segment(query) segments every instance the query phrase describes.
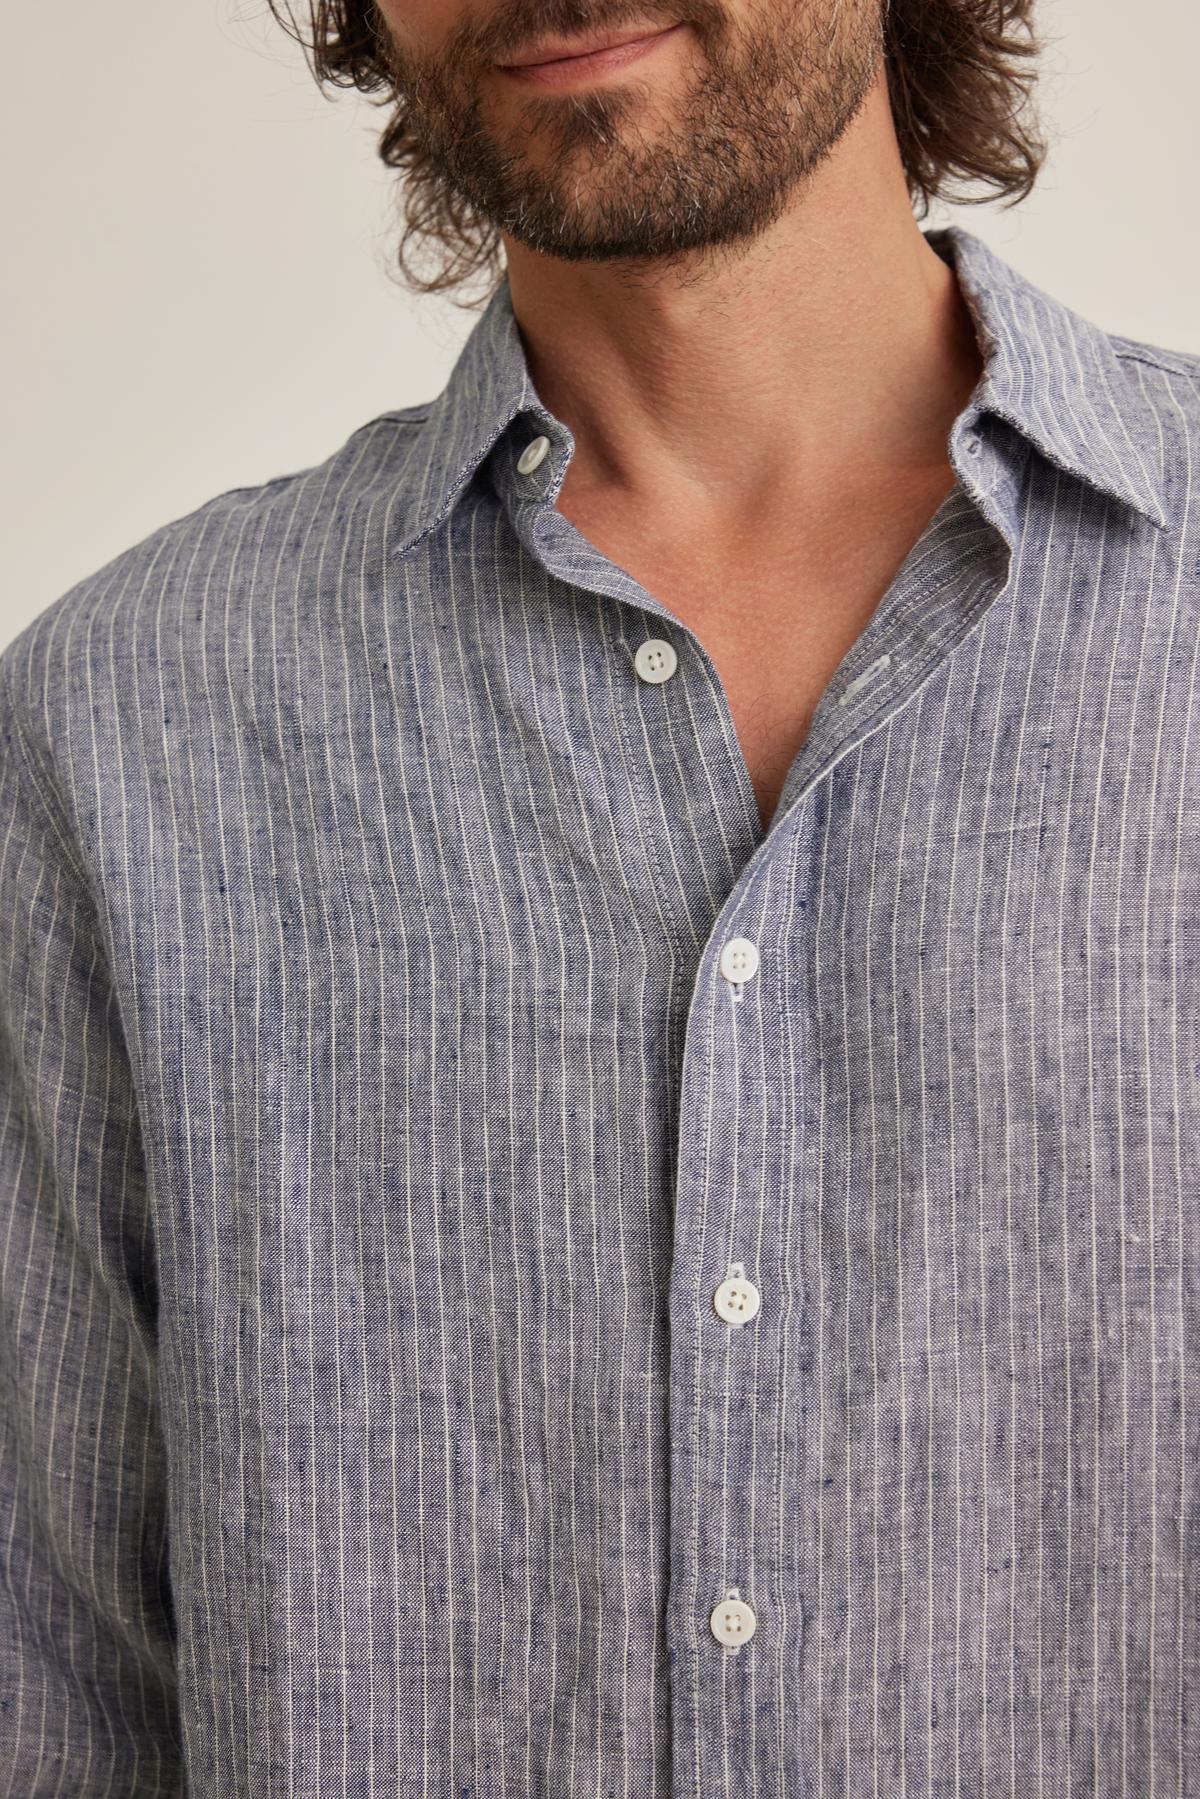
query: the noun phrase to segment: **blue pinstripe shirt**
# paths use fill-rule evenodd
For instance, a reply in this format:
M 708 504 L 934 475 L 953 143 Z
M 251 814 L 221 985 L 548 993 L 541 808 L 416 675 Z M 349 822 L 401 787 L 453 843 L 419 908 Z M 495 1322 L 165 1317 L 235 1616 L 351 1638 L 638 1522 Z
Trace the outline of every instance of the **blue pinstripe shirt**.
M 960 226 L 926 234 L 957 270 L 987 362 L 947 446 L 958 478 L 827 687 L 765 830 L 716 668 L 694 633 L 555 509 L 574 440 L 532 388 L 506 285 L 495 292 L 439 397 L 368 421 L 321 465 L 220 495 L 126 551 L 48 606 L 0 656 L 0 1450 L 0 1781 L 12 1795 L 481 1799 L 861 1799 L 908 1795 L 1177 1799 L 1200 1793 L 1200 727 L 1195 696 L 1200 645 L 1200 357 L 1113 336 L 1045 294 Z

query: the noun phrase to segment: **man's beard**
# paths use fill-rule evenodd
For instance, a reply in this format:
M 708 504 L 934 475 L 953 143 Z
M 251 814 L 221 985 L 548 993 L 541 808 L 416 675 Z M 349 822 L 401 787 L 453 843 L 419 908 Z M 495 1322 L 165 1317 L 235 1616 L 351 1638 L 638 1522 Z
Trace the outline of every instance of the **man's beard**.
M 442 50 L 435 64 L 417 64 L 388 39 L 394 77 L 410 126 L 443 190 L 531 250 L 571 261 L 623 262 L 631 271 L 670 266 L 700 250 L 752 240 L 782 213 L 798 184 L 820 165 L 861 108 L 874 81 L 884 45 L 880 0 L 755 0 L 755 13 L 733 20 L 718 0 L 513 0 L 484 20 L 467 22 Z M 479 91 L 483 72 L 506 55 L 523 54 L 542 38 L 601 28 L 662 28 L 684 18 L 693 41 L 663 55 L 683 54 L 690 64 L 682 82 L 627 70 L 617 83 L 523 95 L 514 117 L 501 123 Z

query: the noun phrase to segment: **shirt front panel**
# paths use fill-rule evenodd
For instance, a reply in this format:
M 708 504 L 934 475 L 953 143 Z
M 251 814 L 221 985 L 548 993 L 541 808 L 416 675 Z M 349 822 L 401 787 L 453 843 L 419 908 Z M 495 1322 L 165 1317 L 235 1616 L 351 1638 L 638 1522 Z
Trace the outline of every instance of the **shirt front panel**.
M 516 463 L 541 415 L 519 408 L 431 530 L 398 528 L 425 419 L 368 428 L 318 471 L 219 500 L 72 596 L 7 661 L 41 704 L 73 841 L 95 887 L 138 1099 L 158 1278 L 158 1372 L 188 1789 L 198 1794 L 812 1794 L 1187 1791 L 1196 1760 L 1196 1324 L 1197 962 L 1194 518 L 1177 510 L 1168 529 L 1054 463 L 1002 420 L 964 417 L 951 440 L 958 481 L 826 690 L 764 834 L 716 671 L 693 633 L 554 511 L 568 438 L 527 478 Z M 634 658 L 648 636 L 671 642 L 679 665 L 666 683 L 641 680 Z M 759 1309 L 741 1324 L 716 1309 L 725 1281 L 750 1281 Z M 754 1634 L 735 1644 L 712 1625 L 727 1600 L 749 1604 Z M 1141 451 L 1169 486 L 1165 435 Z

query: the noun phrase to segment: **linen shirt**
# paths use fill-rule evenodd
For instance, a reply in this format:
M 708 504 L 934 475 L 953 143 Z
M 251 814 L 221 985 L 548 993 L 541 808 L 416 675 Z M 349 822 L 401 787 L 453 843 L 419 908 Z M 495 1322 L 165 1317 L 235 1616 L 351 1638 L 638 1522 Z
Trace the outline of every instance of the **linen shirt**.
M 956 479 L 826 688 L 765 830 L 717 669 L 695 632 L 555 508 L 575 440 L 535 393 L 505 279 L 477 319 L 441 394 L 370 419 L 319 465 L 219 495 L 128 549 L 50 604 L 0 656 L 3 1601 L 0 1775 L 14 1795 L 475 1799 L 862 1799 L 905 1794 L 1173 1798 L 1200 1793 L 1200 717 L 1200 357 L 1115 336 L 1045 293 L 974 234 L 955 226 L 925 234 L 958 274 L 986 363 L 946 445 Z M 755 631 L 754 583 L 726 603 Z

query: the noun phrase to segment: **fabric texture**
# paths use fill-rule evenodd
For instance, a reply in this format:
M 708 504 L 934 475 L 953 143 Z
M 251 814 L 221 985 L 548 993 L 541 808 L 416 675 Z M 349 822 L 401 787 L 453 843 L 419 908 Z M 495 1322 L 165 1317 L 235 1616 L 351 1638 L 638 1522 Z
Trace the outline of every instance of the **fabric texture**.
M 958 273 L 987 365 L 947 444 L 957 479 L 827 687 L 765 831 L 716 667 L 694 633 L 555 508 L 574 440 L 533 391 L 506 284 L 486 306 L 438 398 L 372 418 L 320 465 L 221 495 L 158 530 L 56 599 L 0 655 L 0 1543 L 0 1783 L 11 1795 L 482 1799 L 863 1799 L 906 1794 L 1180 1799 L 1200 1793 L 1200 716 L 1200 356 L 1116 337 L 1044 292 L 957 225 L 925 234 Z M 648 639 L 677 652 L 673 674 L 648 680 L 635 659 Z M 550 454 L 524 475 L 517 458 L 542 433 Z

